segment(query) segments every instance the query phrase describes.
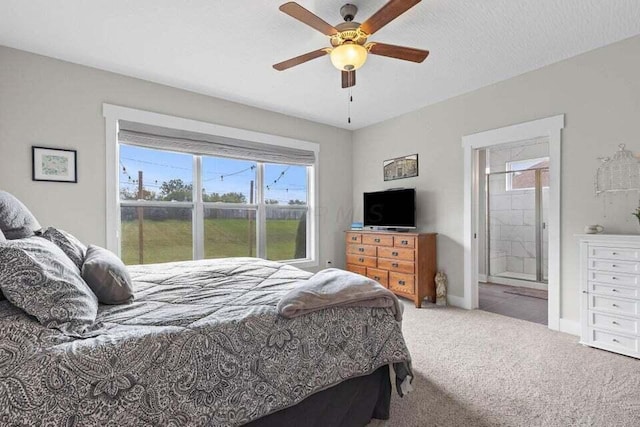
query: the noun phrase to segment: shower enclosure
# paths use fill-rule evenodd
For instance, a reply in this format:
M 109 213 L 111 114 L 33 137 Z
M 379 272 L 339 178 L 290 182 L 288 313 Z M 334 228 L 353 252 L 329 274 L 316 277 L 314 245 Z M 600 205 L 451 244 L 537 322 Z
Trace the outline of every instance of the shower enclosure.
M 548 279 L 548 246 L 547 213 L 549 182 L 548 157 L 510 162 L 509 170 L 486 173 L 486 239 L 488 256 L 486 267 L 487 277 L 492 278 L 513 279 L 531 282 L 536 282 L 540 285 L 546 284 Z

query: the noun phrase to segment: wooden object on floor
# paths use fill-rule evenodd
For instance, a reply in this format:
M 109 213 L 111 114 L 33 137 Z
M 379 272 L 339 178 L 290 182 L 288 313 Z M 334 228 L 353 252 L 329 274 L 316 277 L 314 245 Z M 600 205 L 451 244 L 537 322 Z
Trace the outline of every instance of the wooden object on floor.
M 640 358 L 640 236 L 633 235 L 579 234 L 580 242 L 581 340 L 583 344 L 634 357 Z
M 436 289 L 434 280 L 437 270 L 436 233 L 420 233 L 372 231 L 346 231 L 346 254 L 347 270 L 366 276 L 377 281 L 399 296 L 413 300 L 416 307 L 420 308 L 424 297 L 433 303 L 436 299 Z

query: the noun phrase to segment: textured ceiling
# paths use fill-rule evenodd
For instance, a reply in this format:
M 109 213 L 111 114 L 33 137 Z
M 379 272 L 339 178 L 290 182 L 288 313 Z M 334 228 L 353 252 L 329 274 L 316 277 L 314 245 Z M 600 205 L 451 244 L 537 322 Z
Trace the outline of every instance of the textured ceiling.
M 347 124 L 347 91 L 340 88 L 340 75 L 324 57 L 283 72 L 272 70 L 271 64 L 329 45 L 326 37 L 280 12 L 278 6 L 286 1 L 250 0 L 0 0 L 0 44 L 156 82 L 345 128 L 360 128 L 523 73 L 640 33 L 640 0 L 425 0 L 378 32 L 370 40 L 428 49 L 432 53 L 423 64 L 416 64 L 370 55 L 366 64 L 358 73 L 357 86 L 353 89 L 352 124 Z M 339 8 L 347 0 L 299 0 L 300 4 L 335 25 L 340 22 Z M 355 20 L 361 22 L 384 4 L 386 0 L 350 0 L 361 9 Z

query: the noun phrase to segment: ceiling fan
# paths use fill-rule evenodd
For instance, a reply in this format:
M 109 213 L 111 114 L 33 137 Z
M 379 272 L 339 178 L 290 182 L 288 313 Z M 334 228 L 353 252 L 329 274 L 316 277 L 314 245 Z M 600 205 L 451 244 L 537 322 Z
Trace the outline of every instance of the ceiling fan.
M 290 16 L 304 23 L 328 36 L 332 47 L 322 48 L 273 65 L 276 70 L 281 71 L 323 56 L 329 54 L 333 65 L 341 71 L 342 83 L 343 88 L 355 86 L 356 82 L 355 71 L 365 63 L 368 54 L 372 54 L 420 63 L 429 55 L 430 51 L 375 42 L 367 42 L 368 38 L 387 24 L 421 1 L 422 0 L 391 0 L 369 18 L 361 24 L 353 20 L 358 10 L 355 5 L 347 4 L 341 7 L 340 12 L 345 21 L 335 26 L 329 24 L 319 17 L 295 2 L 289 2 L 280 6 L 280 10 Z

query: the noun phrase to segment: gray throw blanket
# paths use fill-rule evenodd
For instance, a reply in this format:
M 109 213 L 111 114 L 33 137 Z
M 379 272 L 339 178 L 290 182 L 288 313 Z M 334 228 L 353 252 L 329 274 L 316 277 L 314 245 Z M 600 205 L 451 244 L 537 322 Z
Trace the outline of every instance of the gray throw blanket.
M 377 282 L 361 275 L 339 269 L 331 268 L 318 272 L 308 280 L 300 281 L 298 285 L 282 297 L 277 306 L 278 311 L 284 318 L 293 318 L 327 308 L 340 306 L 351 307 L 369 307 L 390 308 L 393 312 L 397 321 L 402 321 L 402 308 L 396 296 L 390 291 Z

